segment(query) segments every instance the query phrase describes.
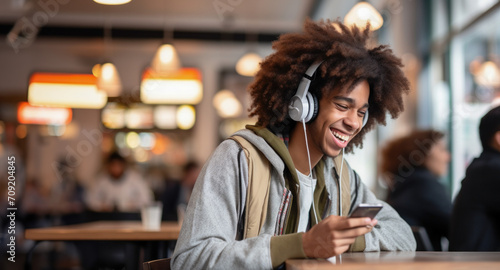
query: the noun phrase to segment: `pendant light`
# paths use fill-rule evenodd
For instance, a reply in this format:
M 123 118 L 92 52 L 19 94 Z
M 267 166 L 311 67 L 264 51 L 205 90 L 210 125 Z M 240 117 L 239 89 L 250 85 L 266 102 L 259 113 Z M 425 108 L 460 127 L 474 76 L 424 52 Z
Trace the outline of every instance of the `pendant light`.
M 107 61 L 101 65 L 96 65 L 92 70 L 93 74 L 97 77 L 97 87 L 98 89 L 107 93 L 108 97 L 119 97 L 122 91 L 122 86 L 119 74 L 114 64 Z M 108 50 L 111 42 L 111 27 L 108 25 L 106 25 L 104 31 L 105 29 L 104 38 L 105 45 L 105 50 Z
M 481 57 L 480 57 L 471 62 L 469 68 L 474 77 L 474 80 L 477 84 L 485 87 L 496 88 L 500 87 L 500 68 L 498 63 L 500 63 L 496 49 L 496 41 L 493 33 L 491 38 L 488 42 L 487 46 L 487 50 L 490 58 L 483 61 Z
M 203 93 L 202 74 L 197 68 L 181 68 L 181 69 L 168 75 L 163 75 L 159 76 L 150 69 L 146 69 L 144 72 L 140 88 L 140 97 L 142 102 L 148 104 L 197 104 L 202 101 Z
M 173 29 L 168 29 L 167 24 L 166 18 L 164 18 L 163 35 L 163 42 L 157 50 L 155 55 L 151 63 L 151 71 L 159 76 L 168 76 L 176 72 L 181 68 L 181 64 L 176 50 L 172 43 L 174 34 Z M 167 0 L 165 2 L 164 10 L 167 15 L 168 5 Z
M 496 63 L 492 61 L 486 61 L 481 64 L 480 65 L 474 73 L 473 72 L 475 82 L 480 85 L 487 87 L 500 87 L 500 69 Z
M 236 65 L 236 69 L 237 73 L 243 76 L 255 76 L 258 71 L 259 71 L 260 67 L 260 63 L 263 59 L 257 53 L 253 52 L 248 52 L 239 59 Z
M 175 48 L 172 44 L 162 44 L 157 51 L 153 59 L 151 64 L 151 68 L 153 72 L 159 75 L 167 75 L 171 73 L 175 72 L 179 70 L 181 66 L 179 58 Z
M 108 5 L 120 5 L 125 4 L 131 2 L 131 0 L 95 0 L 93 1 L 99 4 Z
M 372 5 L 365 1 L 361 1 L 354 6 L 346 15 L 344 19 L 344 24 L 357 26 L 359 28 L 364 29 L 367 23 L 370 23 L 370 30 L 373 31 L 378 30 L 383 24 L 383 19 L 381 15 Z
M 225 118 L 235 118 L 240 116 L 243 110 L 242 106 L 240 102 L 231 90 L 223 89 L 216 93 L 213 99 L 213 105 L 216 109 L 220 117 Z
M 242 56 L 237 62 L 235 68 L 238 74 L 251 77 L 256 75 L 256 74 L 260 69 L 260 62 L 262 61 L 262 57 L 258 54 L 251 48 L 247 53 Z M 250 43 L 252 47 L 258 40 L 257 34 L 253 35 L 247 34 L 247 43 Z
M 98 89 L 107 93 L 108 97 L 116 97 L 120 96 L 122 90 L 122 86 L 120 78 L 117 70 L 114 64 L 110 62 L 107 62 L 100 65 L 100 70 L 97 77 L 97 85 Z
M 107 101 L 107 96 L 105 92 L 99 90 L 96 86 L 96 79 L 92 74 L 48 73 L 36 72 L 31 75 L 28 90 L 28 101 L 31 106 L 47 106 L 56 107 L 75 108 L 98 109 L 104 107 Z

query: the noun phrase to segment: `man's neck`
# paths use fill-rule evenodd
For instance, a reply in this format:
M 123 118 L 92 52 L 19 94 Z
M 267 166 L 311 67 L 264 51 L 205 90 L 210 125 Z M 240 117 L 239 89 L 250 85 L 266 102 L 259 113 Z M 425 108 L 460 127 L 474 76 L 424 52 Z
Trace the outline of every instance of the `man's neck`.
M 295 168 L 305 175 L 309 175 L 310 171 L 309 164 L 305 142 L 305 138 L 303 126 L 301 122 L 297 122 L 290 134 L 289 145 L 288 149 L 291 157 L 294 163 Z M 323 154 L 319 152 L 309 143 L 309 148 L 311 164 L 311 168 L 314 168 L 321 158 L 322 158 Z M 311 139 L 308 133 L 308 138 L 309 142 Z
M 492 145 L 492 149 L 496 150 L 496 151 L 500 152 L 500 144 L 495 144 L 497 145 Z

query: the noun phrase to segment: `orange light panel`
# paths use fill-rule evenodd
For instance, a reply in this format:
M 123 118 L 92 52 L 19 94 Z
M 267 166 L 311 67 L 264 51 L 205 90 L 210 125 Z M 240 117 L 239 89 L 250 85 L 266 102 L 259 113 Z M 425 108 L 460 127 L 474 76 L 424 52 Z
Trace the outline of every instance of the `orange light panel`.
M 70 123 L 72 118 L 72 110 L 68 108 L 39 107 L 33 106 L 26 102 L 21 102 L 18 107 L 18 119 L 19 123 L 24 124 L 52 125 L 65 125 Z
M 181 68 L 180 70 L 164 75 L 156 74 L 150 68 L 144 71 L 141 86 L 141 102 L 148 104 L 197 104 L 201 101 L 203 94 L 202 79 L 201 72 L 195 68 Z
M 70 108 L 85 108 L 100 109 L 107 103 L 107 94 L 103 91 L 98 90 L 96 83 L 96 78 L 91 74 L 74 74 L 52 73 L 35 73 L 31 76 L 28 91 L 28 101 L 30 105 L 39 106 L 61 107 Z

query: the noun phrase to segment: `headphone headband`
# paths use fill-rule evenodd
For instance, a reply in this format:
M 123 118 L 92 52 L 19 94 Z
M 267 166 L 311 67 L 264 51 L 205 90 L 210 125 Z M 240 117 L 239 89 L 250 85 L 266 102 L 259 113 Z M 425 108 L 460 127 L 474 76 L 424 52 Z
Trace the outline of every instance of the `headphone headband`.
M 297 91 L 295 95 L 303 99 L 306 97 L 309 88 L 313 78 L 313 76 L 317 69 L 322 63 L 324 61 L 320 61 L 313 64 L 308 68 L 302 78 Z

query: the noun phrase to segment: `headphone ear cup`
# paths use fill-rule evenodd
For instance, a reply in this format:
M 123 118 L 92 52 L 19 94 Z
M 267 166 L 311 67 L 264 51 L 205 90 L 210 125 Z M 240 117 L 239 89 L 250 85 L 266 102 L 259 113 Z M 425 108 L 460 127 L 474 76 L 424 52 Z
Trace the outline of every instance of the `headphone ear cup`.
M 311 122 L 317 117 L 319 110 L 319 103 L 317 97 L 313 94 L 309 92 L 308 91 L 307 98 L 309 102 L 309 107 L 308 118 L 306 119 L 306 123 L 310 123 Z
M 290 104 L 288 108 L 289 112 L 288 113 L 290 118 L 295 121 L 299 122 L 306 118 L 307 117 L 307 113 L 309 109 L 307 98 L 306 99 L 302 99 L 298 96 L 296 95 L 292 97 Z

